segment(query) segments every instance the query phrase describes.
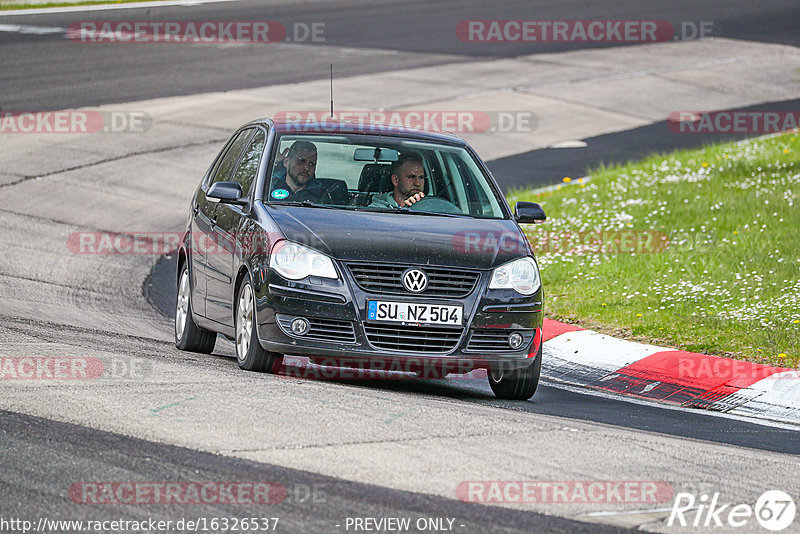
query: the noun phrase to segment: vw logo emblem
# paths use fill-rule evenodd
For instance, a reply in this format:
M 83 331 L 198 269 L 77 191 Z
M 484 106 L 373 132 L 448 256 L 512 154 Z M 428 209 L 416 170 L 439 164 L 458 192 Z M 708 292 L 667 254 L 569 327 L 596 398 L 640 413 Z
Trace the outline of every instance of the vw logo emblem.
M 422 271 L 418 269 L 409 269 L 404 274 L 402 280 L 404 286 L 408 291 L 416 293 L 424 291 L 428 284 L 428 280 L 426 274 Z

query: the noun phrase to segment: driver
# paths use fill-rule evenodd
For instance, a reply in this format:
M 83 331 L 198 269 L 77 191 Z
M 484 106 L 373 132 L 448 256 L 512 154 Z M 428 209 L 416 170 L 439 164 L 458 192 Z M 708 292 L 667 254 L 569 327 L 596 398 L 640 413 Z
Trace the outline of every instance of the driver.
M 310 141 L 298 140 L 291 145 L 283 159 L 283 168 L 279 168 L 273 175 L 271 183 L 271 197 L 276 200 L 283 200 L 301 202 L 307 200 L 317 203 L 330 200 L 326 190 L 323 185 L 315 176 L 315 170 L 317 162 L 317 147 Z
M 425 180 L 425 174 L 422 156 L 415 152 L 403 152 L 392 165 L 392 173 L 391 180 L 394 187 L 394 191 L 373 196 L 370 207 L 388 208 L 393 207 L 407 207 L 422 199 L 425 195 L 423 192 Z

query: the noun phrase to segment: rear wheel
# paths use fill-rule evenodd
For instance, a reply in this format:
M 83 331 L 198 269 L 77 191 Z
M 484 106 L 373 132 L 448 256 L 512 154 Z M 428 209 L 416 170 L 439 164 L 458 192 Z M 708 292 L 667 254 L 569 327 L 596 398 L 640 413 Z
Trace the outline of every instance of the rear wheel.
M 540 379 L 542 358 L 542 346 L 540 345 L 538 352 L 532 364 L 525 367 L 512 370 L 504 369 L 500 366 L 493 366 L 488 374 L 489 383 L 492 390 L 498 398 L 512 400 L 529 400 L 535 393 Z
M 181 350 L 210 354 L 214 348 L 216 340 L 216 333 L 199 327 L 194 321 L 192 316 L 191 295 L 191 289 L 189 277 L 188 266 L 184 265 L 178 283 L 175 320 L 175 346 Z
M 255 297 L 249 277 L 241 285 L 237 300 L 235 316 L 235 341 L 237 360 L 239 367 L 245 370 L 260 372 L 271 371 L 277 362 L 278 364 L 282 358 L 281 354 L 264 350 L 259 343 L 256 330 Z

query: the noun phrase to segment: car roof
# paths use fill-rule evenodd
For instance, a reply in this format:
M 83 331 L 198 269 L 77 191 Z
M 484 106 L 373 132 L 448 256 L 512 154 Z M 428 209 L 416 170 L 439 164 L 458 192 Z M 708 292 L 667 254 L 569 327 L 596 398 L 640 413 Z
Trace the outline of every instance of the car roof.
M 267 118 L 251 121 L 248 125 L 260 124 L 273 127 L 279 133 L 295 133 L 328 135 L 337 133 L 348 134 L 375 135 L 409 138 L 422 141 L 438 142 L 466 146 L 466 142 L 456 135 L 446 132 L 440 132 L 421 130 L 371 121 L 356 122 L 346 121 L 305 121 L 301 122 Z

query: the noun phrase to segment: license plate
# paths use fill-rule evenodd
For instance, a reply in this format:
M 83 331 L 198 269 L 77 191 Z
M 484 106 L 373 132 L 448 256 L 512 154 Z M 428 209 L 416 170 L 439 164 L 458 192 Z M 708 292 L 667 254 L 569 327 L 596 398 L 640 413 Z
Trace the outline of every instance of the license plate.
M 393 322 L 411 324 L 426 324 L 462 326 L 463 306 L 379 301 L 367 301 L 367 320 L 374 321 Z

